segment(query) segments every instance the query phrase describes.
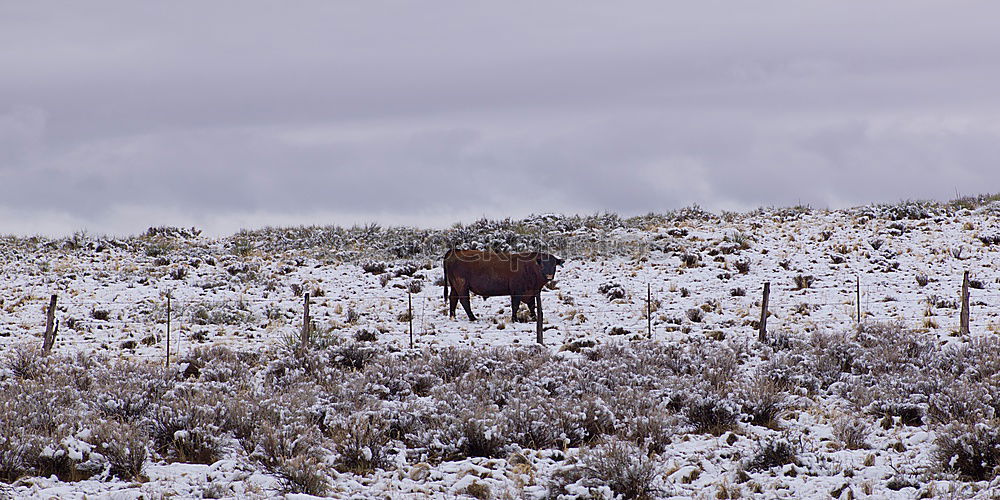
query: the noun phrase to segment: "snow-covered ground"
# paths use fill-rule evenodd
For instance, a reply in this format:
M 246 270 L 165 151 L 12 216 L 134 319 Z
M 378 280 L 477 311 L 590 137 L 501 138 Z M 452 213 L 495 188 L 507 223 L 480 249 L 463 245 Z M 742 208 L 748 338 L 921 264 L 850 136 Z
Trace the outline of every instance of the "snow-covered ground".
M 588 350 L 611 344 L 645 345 L 648 324 L 653 342 L 697 351 L 721 346 L 739 353 L 735 378 L 758 373 L 786 351 L 797 354 L 822 348 L 821 335 L 851 334 L 857 329 L 858 289 L 862 322 L 898 323 L 943 352 L 1000 334 L 1000 240 L 1000 206 L 996 203 L 966 209 L 936 205 L 871 206 L 851 210 L 763 209 L 754 213 L 651 218 L 649 225 L 572 229 L 577 241 L 595 240 L 593 248 L 578 245 L 552 250 L 568 260 L 543 295 L 546 349 L 561 363 L 584 362 Z M 303 292 L 311 293 L 310 311 L 317 345 L 337 345 L 365 338 L 389 356 L 409 355 L 408 298 L 412 301 L 413 341 L 418 353 L 445 347 L 531 346 L 535 340 L 534 322 L 511 323 L 507 298 L 472 298 L 478 321 L 470 322 L 459 306 L 456 319 L 448 319 L 442 295 L 440 259 L 419 251 L 401 260 L 355 250 L 349 258 L 316 245 L 277 251 L 245 234 L 215 241 L 186 231 L 162 231 L 120 241 L 84 235 L 62 240 L 3 238 L 0 245 L 4 261 L 0 286 L 0 337 L 6 361 L 0 380 L 6 389 L 20 380 L 10 367 L 15 346 L 40 345 L 50 295 L 57 295 L 55 356 L 82 351 L 135 362 L 164 363 L 169 299 L 171 359 L 179 371 L 195 349 L 221 345 L 234 351 L 279 352 L 294 346 L 302 327 Z M 781 410 L 774 424 L 756 425 L 743 419 L 720 433 L 695 433 L 679 415 L 669 445 L 640 453 L 650 463 L 654 497 L 761 495 L 769 497 L 833 497 L 999 496 L 1000 483 L 990 477 L 977 482 L 937 465 L 935 451 L 944 423 L 902 424 L 905 416 L 859 411 L 835 384 L 813 391 L 800 386 L 782 389 Z M 446 460 L 397 454 L 390 465 L 365 474 L 331 473 L 329 496 L 413 497 L 438 496 L 542 497 L 548 494 L 607 496 L 613 491 L 584 477 L 556 492 L 551 477 L 575 462 L 595 464 L 616 442 L 599 440 L 567 446 L 533 449 L 510 444 L 500 456 Z M 15 497 L 275 496 L 285 491 L 282 480 L 243 453 L 229 451 L 220 461 L 202 466 L 151 453 L 139 481 L 124 481 L 105 475 L 72 483 L 54 477 L 24 477 L 0 490 Z M 773 440 L 793 444 L 798 458 L 791 463 L 757 469 L 746 464 Z M 970 336 L 959 335 L 960 291 L 966 270 L 972 282 Z M 842 443 L 845 416 L 860 419 L 866 444 L 854 450 Z M 768 343 L 757 341 L 763 283 L 770 283 Z M 992 413 L 978 422 L 993 425 Z

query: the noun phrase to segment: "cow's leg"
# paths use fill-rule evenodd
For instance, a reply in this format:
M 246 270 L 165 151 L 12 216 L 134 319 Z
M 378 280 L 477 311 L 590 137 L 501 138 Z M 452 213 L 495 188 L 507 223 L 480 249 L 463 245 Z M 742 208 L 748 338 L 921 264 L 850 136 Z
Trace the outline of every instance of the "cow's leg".
M 471 308 L 470 297 L 470 292 L 466 289 L 465 293 L 459 296 L 459 299 L 468 316 L 471 322 L 476 320 Z
M 518 321 L 517 315 L 521 301 L 521 296 L 517 295 L 511 295 L 511 306 L 512 310 L 511 323 L 517 323 Z
M 529 312 L 531 319 L 536 319 L 535 295 L 523 295 L 523 300 L 528 307 Z
M 457 290 L 454 288 L 452 288 L 449 298 L 449 318 L 455 318 L 455 314 L 458 302 L 459 302 L 459 296 Z

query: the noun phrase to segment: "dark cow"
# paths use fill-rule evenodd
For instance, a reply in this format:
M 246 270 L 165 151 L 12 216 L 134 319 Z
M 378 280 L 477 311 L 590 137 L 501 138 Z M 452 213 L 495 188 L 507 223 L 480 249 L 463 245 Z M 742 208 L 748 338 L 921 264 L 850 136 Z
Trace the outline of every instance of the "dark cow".
M 564 261 L 550 254 L 539 252 L 517 253 L 501 253 L 472 250 L 452 250 L 448 251 L 444 257 L 444 270 L 445 278 L 444 289 L 445 299 L 449 301 L 449 317 L 455 317 L 457 303 L 461 302 L 470 320 L 476 319 L 471 309 L 470 300 L 470 292 L 484 297 L 501 296 L 511 296 L 512 322 L 517 322 L 517 311 L 521 302 L 527 304 L 532 317 L 535 317 L 535 298 L 546 283 L 554 277 L 557 265 L 562 265 Z M 453 288 L 449 296 L 449 285 Z

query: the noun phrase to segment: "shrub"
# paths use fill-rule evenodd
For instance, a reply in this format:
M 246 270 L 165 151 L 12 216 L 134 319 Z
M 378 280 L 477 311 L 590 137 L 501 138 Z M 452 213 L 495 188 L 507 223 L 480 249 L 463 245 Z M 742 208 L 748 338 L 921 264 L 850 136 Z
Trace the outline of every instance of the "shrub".
M 797 452 L 796 447 L 786 440 L 782 439 L 775 439 L 767 442 L 760 447 L 754 456 L 746 465 L 746 469 L 752 471 L 760 471 L 797 462 Z
M 149 437 L 143 428 L 134 424 L 120 423 L 113 420 L 100 422 L 93 431 L 88 440 L 94 447 L 93 451 L 100 454 L 107 461 L 107 470 L 111 475 L 126 481 L 138 480 L 142 475 L 148 455 L 147 445 Z
M 370 414 L 366 415 L 356 414 L 343 421 L 335 424 L 327 423 L 328 429 L 327 433 L 334 441 L 338 457 L 335 465 L 339 471 L 360 474 L 367 474 L 379 468 L 386 468 L 389 464 L 387 453 L 388 436 L 386 423 L 377 417 Z
M 375 348 L 364 346 L 355 342 L 330 348 L 330 355 L 331 359 L 335 365 L 346 369 L 360 371 L 376 356 L 376 352 Z
M 8 355 L 3 357 L 4 366 L 11 371 L 14 376 L 20 379 L 27 380 L 31 380 L 36 379 L 45 373 L 46 367 L 46 358 L 42 356 L 41 350 L 37 345 L 29 344 L 18 344 L 11 349 Z
M 363 342 L 373 342 L 377 340 L 377 336 L 376 331 L 362 328 L 355 333 L 353 337 L 356 341 Z
M 948 426 L 940 432 L 935 441 L 934 457 L 943 470 L 956 471 L 963 476 L 976 481 L 988 480 L 995 477 L 996 469 L 1000 464 L 1000 431 L 997 427 L 997 421 L 969 424 L 956 423 Z
M 686 311 L 686 315 L 689 320 L 696 323 L 700 323 L 704 319 L 705 313 L 702 309 L 698 308 L 691 308 Z
M 814 276 L 808 275 L 801 275 L 801 274 L 794 277 L 793 280 L 796 286 L 796 290 L 800 290 L 808 288 L 815 282 Z
M 278 470 L 285 461 L 298 457 L 307 457 L 318 458 L 319 454 L 318 444 L 320 436 L 320 432 L 316 426 L 296 420 L 282 421 L 272 421 L 266 419 L 259 423 L 250 436 L 248 444 L 244 444 L 244 448 L 252 450 L 250 457 L 265 467 L 271 470 Z
M 760 377 L 742 390 L 740 396 L 743 413 L 750 415 L 750 424 L 772 428 L 777 427 L 777 418 L 785 406 L 784 400 L 785 396 L 773 381 Z
M 710 397 L 706 397 L 688 404 L 683 414 L 692 426 L 695 433 L 708 433 L 714 435 L 719 435 L 734 428 L 737 422 L 737 413 L 730 402 Z
M 848 416 L 844 416 L 835 421 L 833 425 L 833 435 L 845 448 L 853 450 L 870 448 L 867 440 L 869 431 L 868 426 L 863 420 Z
M 590 449 L 582 458 L 582 472 L 584 477 L 607 485 L 615 494 L 627 499 L 649 498 L 658 491 L 654 484 L 657 476 L 654 462 L 638 447 L 630 442 L 614 439 Z
M 367 273 L 377 275 L 381 274 L 386 272 L 386 265 L 384 262 L 376 261 L 369 261 L 362 263 L 361 268 Z
M 171 279 L 176 280 L 182 280 L 186 278 L 188 274 L 188 269 L 185 267 L 178 267 L 170 271 L 169 275 L 170 275 Z
M 329 489 L 329 485 L 323 464 L 317 457 L 300 455 L 294 457 L 281 460 L 275 471 L 282 481 L 283 488 L 286 493 L 297 493 L 315 496 L 325 496 Z
M 395 277 L 412 276 L 419 268 L 416 264 L 412 263 L 404 263 L 397 267 L 393 274 Z
M 751 263 L 749 259 L 740 259 L 735 261 L 734 262 L 734 266 L 740 274 L 746 274 L 750 271 Z
M 979 234 L 978 238 L 985 246 L 1000 245 L 1000 234 Z
M 472 415 L 468 415 L 461 420 L 460 429 L 459 452 L 466 457 L 484 457 L 491 458 L 503 456 L 508 442 L 503 431 L 494 417 L 495 411 L 481 410 Z
M 607 283 L 602 285 L 598 289 L 599 292 L 607 297 L 609 301 L 626 298 L 626 291 L 619 283 Z
M 682 267 L 691 268 L 700 267 L 701 257 L 696 253 L 686 253 L 688 252 L 681 254 L 680 258 L 681 258 Z

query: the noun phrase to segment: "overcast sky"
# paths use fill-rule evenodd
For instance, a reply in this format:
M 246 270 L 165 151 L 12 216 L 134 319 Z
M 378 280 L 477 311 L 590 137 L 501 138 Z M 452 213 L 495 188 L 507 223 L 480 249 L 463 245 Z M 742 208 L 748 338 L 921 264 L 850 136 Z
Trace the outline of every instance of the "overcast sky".
M 158 225 L 196 226 L 215 236 L 270 225 L 380 223 L 437 226 L 483 217 L 520 217 L 531 213 L 660 212 L 696 204 L 713 211 L 800 204 L 829 208 L 1000 191 L 1000 3 L 951 1 L 613 2 L 566 1 L 284 2 L 60 2 L 0 0 L 0 233 L 61 235 L 83 230 L 93 234 L 133 234 Z

